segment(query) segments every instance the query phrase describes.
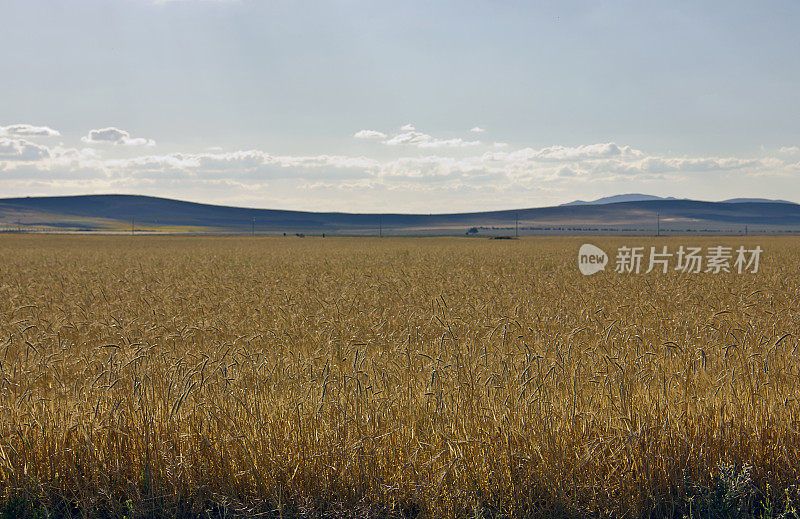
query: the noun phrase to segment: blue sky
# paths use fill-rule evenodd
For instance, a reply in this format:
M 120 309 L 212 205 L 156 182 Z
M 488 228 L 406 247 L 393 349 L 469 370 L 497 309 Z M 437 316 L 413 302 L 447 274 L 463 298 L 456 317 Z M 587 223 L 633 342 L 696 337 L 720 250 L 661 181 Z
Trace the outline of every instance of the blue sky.
M 436 212 L 539 206 L 629 192 L 716 200 L 747 195 L 800 201 L 800 8 L 797 2 L 487 2 L 215 0 L 124 0 L 70 1 L 8 0 L 0 6 L 0 196 L 96 193 L 137 193 L 248 206 L 314 210 Z

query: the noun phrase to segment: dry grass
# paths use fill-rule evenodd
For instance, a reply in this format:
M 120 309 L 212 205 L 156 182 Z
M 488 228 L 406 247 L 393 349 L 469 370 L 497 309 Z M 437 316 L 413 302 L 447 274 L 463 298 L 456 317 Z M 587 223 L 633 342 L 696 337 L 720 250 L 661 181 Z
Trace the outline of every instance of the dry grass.
M 763 502 L 768 483 L 780 502 L 783 490 L 798 481 L 799 407 L 800 240 L 786 238 L 679 238 L 658 240 L 671 245 L 759 244 L 765 250 L 759 275 L 579 275 L 574 258 L 583 239 L 554 238 L 499 242 L 481 239 L 331 239 L 2 236 L 0 246 L 0 499 L 9 514 L 110 516 L 194 516 L 265 513 L 454 516 L 531 516 L 584 515 L 632 517 L 680 515 L 711 483 L 719 464 L 752 465 L 754 501 Z M 618 245 L 650 245 L 647 238 L 589 239 L 609 251 Z

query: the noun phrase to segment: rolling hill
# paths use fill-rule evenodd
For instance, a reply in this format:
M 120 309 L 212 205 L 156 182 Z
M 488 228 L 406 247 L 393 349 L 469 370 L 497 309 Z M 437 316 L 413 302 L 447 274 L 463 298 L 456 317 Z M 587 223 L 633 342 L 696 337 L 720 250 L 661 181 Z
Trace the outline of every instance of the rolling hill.
M 0 229 L 7 231 L 95 232 L 164 232 L 263 233 L 275 234 L 316 233 L 355 235 L 385 234 L 390 235 L 463 235 L 473 226 L 479 235 L 613 233 L 655 233 L 658 226 L 663 233 L 721 233 L 760 232 L 780 233 L 800 231 L 800 205 L 778 201 L 752 201 L 706 202 L 690 200 L 662 199 L 574 205 L 499 211 L 426 215 L 420 214 L 366 214 L 331 212 L 311 212 L 247 208 L 212 205 L 138 195 L 86 195 L 78 196 L 10 198 L 0 199 Z

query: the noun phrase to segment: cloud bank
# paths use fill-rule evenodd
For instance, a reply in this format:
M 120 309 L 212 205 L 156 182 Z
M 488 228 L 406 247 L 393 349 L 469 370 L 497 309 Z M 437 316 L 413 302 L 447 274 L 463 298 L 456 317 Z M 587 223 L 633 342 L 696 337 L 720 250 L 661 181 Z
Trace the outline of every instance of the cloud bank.
M 353 137 L 378 143 L 377 156 L 340 154 L 290 155 L 259 149 L 225 151 L 218 147 L 205 152 L 143 153 L 120 157 L 125 145 L 135 152 L 153 141 L 131 137 L 129 133 L 113 127 L 90 131 L 83 143 L 112 145 L 92 148 L 47 145 L 17 136 L 0 136 L 0 190 L 8 196 L 110 192 L 149 194 L 217 203 L 231 203 L 290 209 L 355 211 L 460 211 L 549 205 L 580 198 L 634 191 L 712 199 L 751 196 L 786 197 L 785 186 L 796 186 L 800 168 L 795 150 L 784 147 L 747 156 L 677 156 L 654 153 L 616 142 L 514 148 L 503 143 L 468 142 L 458 137 L 433 137 L 408 124 L 392 134 L 367 129 L 355 133 Z M 48 134 L 27 125 L 14 125 L 1 128 L 22 127 L 39 135 Z M 675 191 L 676 186 L 684 186 L 685 192 Z

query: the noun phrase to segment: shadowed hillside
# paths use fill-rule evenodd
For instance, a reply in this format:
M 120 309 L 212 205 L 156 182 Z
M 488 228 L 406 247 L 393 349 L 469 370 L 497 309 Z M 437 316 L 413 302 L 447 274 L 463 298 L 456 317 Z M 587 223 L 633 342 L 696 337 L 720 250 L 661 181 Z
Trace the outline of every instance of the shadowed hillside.
M 10 198 L 0 200 L 0 223 L 4 230 L 49 231 L 136 231 L 249 233 L 254 231 L 260 233 L 399 234 L 419 235 L 438 234 L 462 235 L 473 227 L 473 234 L 484 235 L 613 232 L 667 233 L 690 232 L 753 232 L 794 232 L 800 229 L 800 205 L 777 202 L 704 202 L 688 200 L 653 200 L 587 205 L 574 205 L 486 212 L 422 215 L 418 214 L 363 214 L 330 212 L 324 213 L 219 206 L 137 195 L 88 195 L 82 196 Z

